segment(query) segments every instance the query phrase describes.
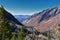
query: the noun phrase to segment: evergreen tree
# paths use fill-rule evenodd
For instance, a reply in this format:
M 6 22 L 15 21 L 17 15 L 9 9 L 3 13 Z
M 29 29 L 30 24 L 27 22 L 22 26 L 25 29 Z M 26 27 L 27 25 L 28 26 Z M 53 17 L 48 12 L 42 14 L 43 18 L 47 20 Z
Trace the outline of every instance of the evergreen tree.
M 18 38 L 19 40 L 23 40 L 26 36 L 27 34 L 22 27 L 20 31 L 18 34 Z

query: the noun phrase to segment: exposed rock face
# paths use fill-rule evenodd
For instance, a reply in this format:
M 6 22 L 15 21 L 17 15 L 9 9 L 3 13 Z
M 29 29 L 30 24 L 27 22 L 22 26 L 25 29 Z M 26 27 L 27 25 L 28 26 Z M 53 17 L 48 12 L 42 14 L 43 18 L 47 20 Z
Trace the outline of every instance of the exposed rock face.
M 27 26 L 32 26 L 41 32 L 43 32 L 48 31 L 52 29 L 60 24 L 60 6 L 58 7 L 57 7 L 49 9 L 43 10 L 43 11 L 33 15 L 22 23 Z

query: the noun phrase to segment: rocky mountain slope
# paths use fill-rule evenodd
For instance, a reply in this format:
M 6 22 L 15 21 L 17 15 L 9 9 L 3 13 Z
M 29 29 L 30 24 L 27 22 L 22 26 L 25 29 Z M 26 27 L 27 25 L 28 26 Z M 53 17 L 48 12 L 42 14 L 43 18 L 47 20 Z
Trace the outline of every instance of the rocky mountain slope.
M 56 7 L 44 10 L 41 12 L 37 13 L 33 15 L 22 23 L 27 26 L 32 26 L 41 32 L 45 32 L 46 31 L 52 30 L 52 29 L 60 24 L 60 6 Z

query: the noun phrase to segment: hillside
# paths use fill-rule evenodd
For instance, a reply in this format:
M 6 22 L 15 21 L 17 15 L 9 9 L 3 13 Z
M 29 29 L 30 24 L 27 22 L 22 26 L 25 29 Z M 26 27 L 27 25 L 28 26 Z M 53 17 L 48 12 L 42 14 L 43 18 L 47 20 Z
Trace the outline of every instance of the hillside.
M 29 18 L 24 21 L 23 24 L 27 26 L 32 26 L 41 32 L 45 32 L 51 30 L 50 28 L 54 29 L 53 28 L 53 27 L 58 26 L 60 23 L 60 6 L 52 8 L 51 8 L 44 10 L 41 12 L 37 13 L 33 15 Z
M 4 14 L 6 21 L 7 19 L 10 23 L 11 21 L 15 23 L 15 24 L 22 25 L 12 14 L 8 12 L 3 8 L 0 7 L 0 14 Z

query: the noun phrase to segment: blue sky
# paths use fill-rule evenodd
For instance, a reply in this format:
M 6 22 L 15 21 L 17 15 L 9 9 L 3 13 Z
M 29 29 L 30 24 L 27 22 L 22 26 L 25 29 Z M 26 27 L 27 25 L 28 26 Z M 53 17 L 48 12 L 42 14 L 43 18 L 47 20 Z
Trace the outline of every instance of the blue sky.
M 43 10 L 49 8 L 55 7 L 60 5 L 60 0 L 0 0 L 0 5 L 3 5 L 7 11 L 8 11 L 14 15 L 31 15 L 38 12 Z

